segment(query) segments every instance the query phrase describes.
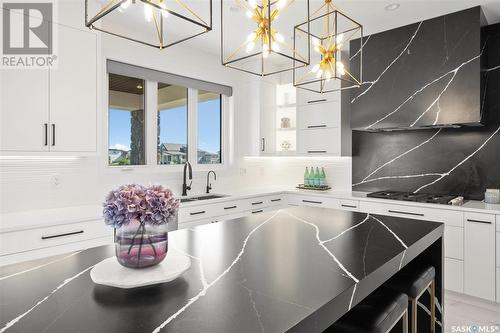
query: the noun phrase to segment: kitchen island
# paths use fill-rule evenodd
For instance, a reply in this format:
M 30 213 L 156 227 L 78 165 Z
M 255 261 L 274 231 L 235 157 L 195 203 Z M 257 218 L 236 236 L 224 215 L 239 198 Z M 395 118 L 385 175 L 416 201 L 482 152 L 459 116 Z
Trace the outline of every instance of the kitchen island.
M 58 257 L 0 268 L 0 332 L 246 332 L 321 332 L 334 322 L 406 265 L 433 265 L 436 269 L 436 290 L 438 311 L 442 302 L 442 240 L 444 225 L 439 223 L 321 208 L 294 207 L 169 233 L 169 251 L 188 254 L 192 261 L 191 268 L 179 278 L 169 283 L 129 290 L 96 285 L 90 280 L 89 272 L 96 263 L 115 254 L 112 246 L 98 247 Z M 441 332 L 441 326 L 436 324 L 436 331 Z M 443 314 L 437 311 L 438 322 Z

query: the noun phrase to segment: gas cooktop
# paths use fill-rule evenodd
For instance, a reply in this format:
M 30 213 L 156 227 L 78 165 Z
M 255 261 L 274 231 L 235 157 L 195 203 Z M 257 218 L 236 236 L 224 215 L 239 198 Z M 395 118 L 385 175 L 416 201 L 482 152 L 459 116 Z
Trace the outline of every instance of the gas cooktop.
M 432 203 L 443 204 L 452 204 L 449 202 L 459 196 L 453 195 L 439 195 L 419 193 L 406 192 L 387 190 L 385 191 L 380 191 L 374 192 L 367 194 L 367 197 L 376 198 L 381 198 L 385 199 L 398 200 L 418 202 Z

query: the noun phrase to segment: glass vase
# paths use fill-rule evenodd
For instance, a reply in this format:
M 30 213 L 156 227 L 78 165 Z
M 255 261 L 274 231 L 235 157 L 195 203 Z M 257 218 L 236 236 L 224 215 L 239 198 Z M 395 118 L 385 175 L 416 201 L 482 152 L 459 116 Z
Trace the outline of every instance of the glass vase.
M 163 223 L 158 225 L 154 225 L 147 223 L 142 223 L 137 220 L 130 221 L 128 224 L 115 229 L 114 237 L 115 243 L 115 252 L 118 262 L 125 267 L 134 268 L 143 268 L 152 266 L 161 263 L 166 256 L 168 249 L 168 225 L 171 219 L 168 219 L 167 223 Z

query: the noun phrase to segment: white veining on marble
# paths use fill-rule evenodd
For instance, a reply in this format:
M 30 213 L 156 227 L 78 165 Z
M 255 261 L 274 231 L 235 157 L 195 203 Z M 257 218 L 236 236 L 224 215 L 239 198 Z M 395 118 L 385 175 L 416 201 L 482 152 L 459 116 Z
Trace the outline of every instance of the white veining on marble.
M 369 84 L 369 87 L 360 94 L 353 99 L 352 98 L 351 103 L 353 103 L 358 99 L 364 95 L 371 90 L 371 89 L 382 77 L 403 55 L 406 52 L 416 36 L 423 22 L 420 22 L 411 38 L 405 47 L 401 52 L 389 65 L 374 81 L 367 81 L 362 83 L 365 84 Z
M 500 69 L 500 65 L 497 66 L 492 68 L 486 69 L 485 68 L 484 72 L 489 72 L 494 71 L 498 69 Z
M 366 39 L 362 44 L 360 48 L 354 55 L 349 58 L 349 60 L 351 60 L 357 56 L 363 49 L 372 35 L 369 35 Z
M 354 286 L 352 294 L 350 300 L 348 310 L 351 310 L 352 306 L 355 293 L 357 286 L 357 282 Z
M 371 225 L 369 230 L 367 236 L 365 243 L 365 245 L 363 251 L 363 273 L 366 278 L 366 253 L 368 245 L 369 240 L 373 229 L 374 227 L 374 225 Z
M 337 235 L 329 239 L 320 242 L 323 243 L 323 244 L 334 240 L 338 238 L 344 234 L 357 227 L 365 223 L 370 217 L 370 216 L 368 213 L 367 216 L 360 222 L 354 225 L 343 231 Z
M 373 216 L 371 217 L 377 221 L 389 231 L 401 244 L 405 249 L 408 249 L 408 246 L 403 242 L 399 236 L 395 233 L 385 224 L 379 219 Z
M 417 305 L 423 309 L 429 316 L 431 316 L 431 312 L 424 304 L 419 301 L 417 301 Z M 435 321 L 435 323 L 439 325 L 440 326 L 442 326 L 442 324 L 437 318 L 436 316 Z
M 381 169 L 390 164 L 419 148 L 433 140 L 442 130 L 441 128 L 429 138 L 416 146 L 398 155 L 392 159 L 386 162 L 367 175 L 362 181 L 362 182 L 354 184 L 352 185 L 355 186 L 361 184 Z
M 283 211 L 279 210 L 269 218 L 264 221 L 251 230 L 244 240 L 241 250 L 229 266 L 220 274 L 212 281 L 205 286 L 198 294 L 193 297 L 182 307 L 161 324 L 153 330 L 153 333 L 159 333 L 162 329 L 199 299 L 206 294 L 208 290 L 231 270 L 234 265 L 238 263 L 245 251 L 246 246 L 251 236 L 259 229 L 264 225 L 271 220 L 278 214 Z
M 36 266 L 22 271 L 11 274 L 6 276 L 0 277 L 0 281 L 19 275 L 39 269 L 57 262 L 61 261 L 78 254 L 85 250 L 81 250 L 70 254 L 61 258 L 51 261 L 47 263 Z
M 0 328 L 0 333 L 4 332 L 9 328 L 16 324 L 20 320 L 31 312 L 41 304 L 45 302 L 48 299 L 55 293 L 62 288 L 67 284 L 80 276 L 93 268 L 96 265 L 92 265 L 84 270 L 69 278 L 65 280 L 46 296 L 25 312 L 21 314 L 7 323 L 1 330 Z
M 324 244 L 321 240 L 319 236 L 319 231 L 320 233 L 319 227 L 314 224 L 292 214 L 290 212 L 284 211 L 284 213 L 285 213 L 297 220 L 309 225 L 315 228 L 315 236 L 317 240 L 319 245 L 329 254 L 341 269 L 344 273 L 356 283 L 360 282 L 359 281 L 352 273 L 348 271 L 345 267 L 338 259 Z
M 416 190 L 413 192 L 416 193 L 427 187 L 432 185 L 436 183 L 452 173 L 455 170 L 475 155 L 500 131 L 500 125 L 493 134 L 484 141 L 483 144 L 461 161 L 456 165 L 446 172 L 441 174 L 438 179 L 435 180 L 420 187 Z
M 401 258 L 399 266 L 399 270 L 401 270 L 404 260 L 406 252 L 406 249 L 405 249 Z
M 262 321 L 260 312 L 258 311 L 256 303 L 253 297 L 253 291 L 242 283 L 241 286 L 245 289 L 246 289 L 249 295 L 249 298 L 255 313 L 261 330 L 261 332 L 265 332 L 265 329 Z
M 357 186 L 363 184 L 372 182 L 380 180 L 391 179 L 406 179 L 423 177 L 434 176 L 438 176 L 438 177 L 442 175 L 441 173 L 424 173 L 420 174 L 403 175 L 387 176 L 383 176 L 370 179 L 356 183 L 355 183 L 351 186 Z

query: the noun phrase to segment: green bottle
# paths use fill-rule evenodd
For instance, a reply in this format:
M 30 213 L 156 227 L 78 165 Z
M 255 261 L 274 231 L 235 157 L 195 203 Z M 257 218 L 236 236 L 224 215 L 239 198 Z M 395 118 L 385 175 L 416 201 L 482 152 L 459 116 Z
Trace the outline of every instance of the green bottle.
M 314 178 L 315 186 L 318 187 L 320 186 L 321 179 L 321 175 L 318 167 L 316 167 L 315 176 Z
M 315 174 L 314 167 L 312 167 L 310 168 L 309 181 L 309 186 L 315 187 Z
M 304 175 L 304 186 L 308 186 L 309 184 L 309 179 L 310 175 L 308 167 L 306 167 Z
M 321 183 L 320 181 L 321 186 L 325 186 L 327 185 L 326 180 L 326 174 L 323 166 L 321 169 Z

